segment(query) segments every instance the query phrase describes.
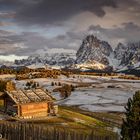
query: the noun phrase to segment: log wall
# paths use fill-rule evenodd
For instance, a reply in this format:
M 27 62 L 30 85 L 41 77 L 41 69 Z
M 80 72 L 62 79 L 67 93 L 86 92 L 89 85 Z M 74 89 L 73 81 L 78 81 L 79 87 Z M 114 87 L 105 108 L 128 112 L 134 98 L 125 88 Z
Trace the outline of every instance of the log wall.
M 24 118 L 32 118 L 36 117 L 47 116 L 48 114 L 48 103 L 46 102 L 41 102 L 39 103 L 33 103 L 20 105 L 20 112 L 19 116 L 23 117 Z

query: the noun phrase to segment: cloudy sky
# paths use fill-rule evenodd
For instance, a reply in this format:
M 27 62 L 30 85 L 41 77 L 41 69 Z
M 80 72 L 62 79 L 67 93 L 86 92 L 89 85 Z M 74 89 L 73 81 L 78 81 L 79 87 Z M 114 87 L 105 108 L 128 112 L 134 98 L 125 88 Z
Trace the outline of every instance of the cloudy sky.
M 123 42 L 140 41 L 140 0 L 0 0 L 0 59 L 13 60 L 19 58 L 24 58 L 24 56 L 28 56 L 45 50 L 46 51 L 50 49 L 55 48 L 72 49 L 77 50 L 83 39 L 87 34 L 94 34 L 99 38 L 109 42 L 114 48 L 118 42 Z

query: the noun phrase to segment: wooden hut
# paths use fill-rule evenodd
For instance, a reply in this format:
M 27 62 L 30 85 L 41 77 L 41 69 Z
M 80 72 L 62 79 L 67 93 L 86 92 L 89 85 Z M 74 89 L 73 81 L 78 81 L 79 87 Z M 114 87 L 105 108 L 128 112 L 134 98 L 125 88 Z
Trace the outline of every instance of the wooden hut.
M 44 90 L 40 88 L 36 88 L 38 89 L 23 90 L 21 89 L 19 90 L 5 91 L 5 93 L 0 96 L 0 99 L 3 106 L 5 112 L 11 115 L 16 116 L 20 118 L 32 118 L 45 116 L 52 115 L 56 115 L 58 110 L 58 106 L 56 105 L 54 105 L 54 100 L 52 96 L 47 92 Z

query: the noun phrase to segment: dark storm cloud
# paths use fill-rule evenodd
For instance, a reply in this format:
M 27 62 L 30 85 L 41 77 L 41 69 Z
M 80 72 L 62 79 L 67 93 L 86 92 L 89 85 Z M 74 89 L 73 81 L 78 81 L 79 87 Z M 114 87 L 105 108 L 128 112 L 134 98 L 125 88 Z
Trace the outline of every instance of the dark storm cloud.
M 4 8 L 11 9 L 15 10 L 16 14 L 16 16 L 15 18 L 18 23 L 23 24 L 29 24 L 33 25 L 36 24 L 40 25 L 53 24 L 58 24 L 68 19 L 73 16 L 82 12 L 88 11 L 93 13 L 99 17 L 103 17 L 106 13 L 104 9 L 104 7 L 108 7 L 117 8 L 121 6 L 123 9 L 121 10 L 127 10 L 128 7 L 134 8 L 135 10 L 134 12 L 140 13 L 140 7 L 139 9 L 140 4 L 139 1 L 135 0 L 0 0 L 0 8 Z
M 60 22 L 69 18 L 79 13 L 87 11 L 91 12 L 95 14 L 100 17 L 103 17 L 106 13 L 103 8 L 105 7 L 109 7 L 116 8 L 121 5 L 122 7 L 126 7 L 128 6 L 135 7 L 138 11 L 136 12 L 140 12 L 139 8 L 139 4 L 137 1 L 133 0 L 46 0 L 34 1 L 34 3 L 33 4 L 33 0 L 26 0 L 23 5 L 17 12 L 17 13 L 16 17 L 18 21 L 22 23 L 41 24 L 46 24 Z M 32 5 L 31 3 L 32 1 Z
M 6 22 L 0 21 L 0 26 L 5 26 L 12 25 L 12 23 L 8 22 Z
M 0 37 L 5 36 L 13 35 L 15 33 L 8 31 L 4 30 L 0 30 Z
M 7 55 L 11 54 L 11 50 L 13 52 L 14 50 L 14 54 L 21 55 L 29 55 L 33 54 L 37 51 L 43 49 L 41 50 L 48 48 L 63 48 L 74 49 L 78 49 L 79 46 L 81 42 L 82 41 L 77 38 L 72 38 L 72 34 L 78 37 L 79 34 L 79 36 L 82 34 L 76 33 L 71 33 L 71 36 L 69 31 L 66 35 L 59 35 L 55 37 L 51 38 L 48 38 L 43 36 L 36 32 L 23 32 L 20 34 L 13 34 L 10 32 L 2 31 L 1 29 L 0 44 L 0 54 L 4 54 Z
M 0 12 L 0 18 L 6 19 L 7 18 L 14 18 L 15 16 L 15 12 Z
M 24 45 L 23 45 L 25 41 L 22 37 L 22 36 L 13 32 L 2 30 L 0 30 L 0 54 L 6 55 L 8 54 L 15 53 L 20 50 L 23 50 L 24 49 Z
M 0 30 L 0 44 L 8 44 L 19 43 L 23 41 L 23 38 L 19 35 L 18 35 L 13 32 L 2 30 Z
M 13 36 L 13 41 L 17 40 L 18 44 L 18 48 L 16 49 L 14 53 L 18 55 L 30 55 L 34 53 L 39 49 L 43 49 L 47 46 L 48 40 L 48 39 L 36 32 L 21 32 L 23 33 Z M 8 52 L 9 54 L 11 53 L 9 52 Z
M 48 38 L 41 35 L 35 32 L 34 33 L 32 32 L 26 32 L 22 34 L 22 38 L 23 38 L 27 41 L 24 41 L 25 46 L 29 46 L 23 50 L 18 50 L 17 54 L 31 55 L 32 54 L 38 50 L 49 48 L 66 48 L 73 49 L 73 46 L 69 45 L 72 43 L 70 42 L 76 42 L 77 40 L 78 39 L 73 39 L 68 36 L 67 34 L 65 35 L 59 35 L 55 37 L 51 38 Z M 78 46 L 77 44 L 76 48 Z
M 43 49 L 48 45 L 46 44 L 51 45 L 51 41 L 57 40 L 55 39 L 48 39 L 36 32 L 23 32 L 19 34 L 12 32 L 4 30 L 0 30 L 0 54 L 7 55 L 11 54 L 13 52 L 14 54 L 21 55 L 28 55 L 32 53 L 33 53 L 39 49 Z M 58 36 L 58 40 L 62 40 L 63 38 L 63 36 Z
M 110 39 L 123 39 L 127 42 L 135 41 L 139 41 L 140 39 L 140 26 L 139 26 L 132 22 L 128 22 L 130 23 L 123 23 L 121 27 L 109 28 L 104 28 L 99 25 L 96 26 L 92 25 L 89 27 L 88 31 L 92 31 L 97 32 L 102 35 L 106 36 Z
M 38 1 L 30 0 L 26 1 L 20 0 L 20 3 L 24 3 L 18 5 L 19 7 L 17 11 L 15 12 L 17 13 L 16 16 L 17 21 L 21 23 L 38 24 L 48 24 L 63 21 L 77 14 L 85 11 L 89 11 L 92 12 L 98 16 L 101 17 L 105 15 L 105 11 L 103 9 L 104 6 L 114 7 L 113 8 L 117 7 L 115 0 L 42 0 Z M 16 1 L 15 2 L 16 4 Z
M 0 0 L 0 7 L 11 6 L 18 4 L 20 2 L 17 0 Z
M 81 31 L 77 32 L 73 31 L 70 31 L 66 33 L 67 36 L 72 39 L 81 40 L 87 35 L 87 31 Z

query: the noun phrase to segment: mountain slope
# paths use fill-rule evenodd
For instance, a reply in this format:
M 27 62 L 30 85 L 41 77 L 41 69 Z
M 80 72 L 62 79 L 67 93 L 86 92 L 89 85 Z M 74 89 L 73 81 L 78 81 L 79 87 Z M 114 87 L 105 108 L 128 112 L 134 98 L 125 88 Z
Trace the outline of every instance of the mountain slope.
M 138 43 L 130 43 L 126 46 L 122 45 L 124 44 L 119 44 L 115 50 L 114 53 L 115 53 L 115 57 L 119 62 L 118 68 L 116 68 L 120 71 L 132 69 L 139 69 L 140 67 L 140 42 L 136 42 Z
M 140 62 L 140 43 L 129 43 L 127 48 L 125 52 L 121 61 L 121 65 L 128 65 L 132 66 L 139 62 Z
M 87 36 L 84 40 L 82 44 L 77 52 L 76 57 L 77 57 L 76 62 L 77 63 L 81 63 L 85 62 L 84 63 L 88 61 L 96 61 L 105 65 L 109 65 L 109 60 L 108 58 L 113 51 L 111 46 L 106 42 L 105 41 L 101 41 L 94 36 L 92 35 L 88 35 L 90 36 Z
M 99 39 L 92 35 L 88 35 L 83 41 L 82 44 L 76 54 L 76 62 L 77 64 L 81 64 L 83 63 L 88 65 L 88 61 L 95 63 L 95 62 L 103 64 L 106 67 L 112 66 L 114 70 L 134 69 L 139 68 L 140 66 L 139 61 L 140 63 L 140 42 L 134 43 L 130 43 L 126 45 L 119 43 L 115 49 L 113 50 L 109 43 L 104 41 L 99 40 Z
M 51 53 L 51 55 L 48 51 L 48 53 L 43 54 L 45 55 L 40 54 L 32 55 L 34 56 L 29 56 L 28 59 L 18 60 L 15 61 L 15 64 L 19 65 L 23 65 L 27 66 L 35 64 L 36 66 L 39 65 L 46 65 L 55 66 L 53 65 L 60 66 L 68 66 L 74 64 L 75 60 L 75 54 L 69 53 Z
M 107 67 L 105 65 L 100 63 L 96 61 L 90 61 L 83 63 L 79 64 L 75 64 L 75 66 L 74 67 L 78 69 L 85 70 L 93 70 L 91 69 L 98 70 L 103 70 Z

